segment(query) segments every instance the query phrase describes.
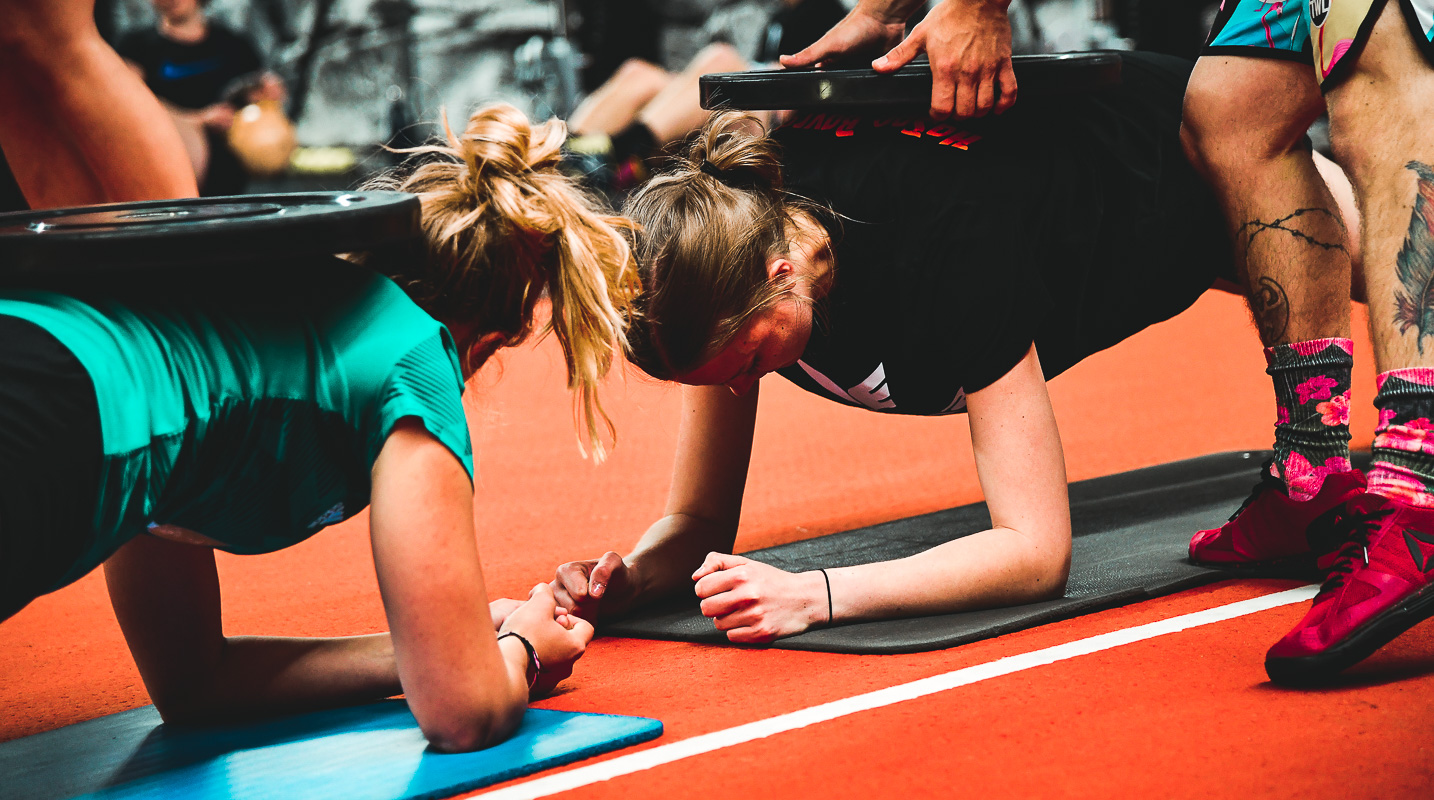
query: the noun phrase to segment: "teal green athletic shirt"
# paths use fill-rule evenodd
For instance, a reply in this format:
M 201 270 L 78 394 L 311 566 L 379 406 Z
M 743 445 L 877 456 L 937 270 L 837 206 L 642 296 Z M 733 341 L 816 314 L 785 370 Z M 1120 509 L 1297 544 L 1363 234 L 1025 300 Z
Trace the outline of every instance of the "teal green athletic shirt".
M 151 524 L 175 525 L 197 531 L 236 553 L 264 553 L 290 546 L 369 505 L 371 465 L 399 419 L 414 416 L 472 473 L 471 443 L 461 401 L 463 382 L 452 336 L 387 278 L 336 259 L 302 266 L 301 275 L 277 284 L 196 294 L 75 296 L 36 290 L 0 290 L 0 314 L 27 319 L 45 329 L 74 354 L 95 384 L 104 450 L 92 544 L 55 589 L 82 576 Z

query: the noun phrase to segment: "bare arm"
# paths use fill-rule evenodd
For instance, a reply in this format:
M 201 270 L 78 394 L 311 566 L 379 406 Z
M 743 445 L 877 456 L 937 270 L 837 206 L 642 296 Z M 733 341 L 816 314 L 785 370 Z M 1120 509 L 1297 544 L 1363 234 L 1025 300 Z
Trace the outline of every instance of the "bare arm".
M 516 726 L 528 698 L 528 657 L 516 639 L 495 640 L 473 533 L 471 487 L 461 464 L 416 421 L 404 420 L 391 434 L 374 465 L 371 524 L 376 570 L 393 634 L 336 638 L 225 637 L 222 632 L 219 587 L 211 549 L 145 537 L 136 538 L 106 563 L 106 575 L 117 616 L 150 695 L 167 721 L 200 722 L 292 712 L 355 703 L 405 693 L 418 722 L 437 749 L 469 750 L 501 739 Z M 592 634 L 585 622 L 569 621 L 571 629 L 555 620 L 555 605 L 545 585 L 529 602 L 510 612 L 503 627 L 520 633 L 535 644 L 544 663 L 565 674 Z
M 94 0 L 0 0 L 0 144 L 30 205 L 35 209 L 90 203 L 196 196 L 194 176 L 178 134 L 152 93 L 100 37 L 94 22 Z
M 128 543 L 105 563 L 105 575 L 115 612 L 151 698 L 167 722 L 196 722 L 260 716 L 350 704 L 394 695 L 400 691 L 388 634 L 325 639 L 223 636 L 221 623 L 219 586 L 212 549 L 141 536 Z
M 553 584 L 559 603 L 590 620 L 600 614 L 613 614 L 687 586 L 690 574 L 710 551 L 730 552 L 735 539 L 750 458 L 758 400 L 758 386 L 738 398 L 723 386 L 685 386 L 673 475 L 664 516 L 652 525 L 625 559 L 611 551 L 599 559 L 563 564 Z
M 1035 348 L 1012 371 L 992 385 L 968 396 L 968 409 L 977 470 L 992 518 L 992 527 L 904 559 L 829 570 L 833 621 L 912 616 L 1025 603 L 1057 597 L 1064 591 L 1070 560 L 1070 520 L 1063 453 Z M 713 554 L 694 576 L 703 611 L 734 641 L 758 642 L 796 633 L 828 620 L 826 585 L 819 572 L 792 574 L 738 557 Z

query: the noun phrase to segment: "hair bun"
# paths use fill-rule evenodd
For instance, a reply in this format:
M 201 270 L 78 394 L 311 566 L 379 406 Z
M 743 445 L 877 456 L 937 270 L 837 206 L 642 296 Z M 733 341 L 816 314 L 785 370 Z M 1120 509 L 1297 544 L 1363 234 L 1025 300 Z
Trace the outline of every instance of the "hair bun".
M 761 121 L 747 112 L 726 111 L 715 114 L 705 128 L 693 141 L 686 155 L 695 168 L 734 189 L 767 192 L 771 191 L 782 192 L 783 184 L 778 145 L 765 133 Z
M 709 161 L 703 161 L 699 167 L 700 171 L 714 178 L 719 182 L 731 188 L 739 190 L 752 190 L 759 191 L 772 189 L 770 182 L 764 180 L 762 176 L 751 170 L 726 170 L 716 167 Z

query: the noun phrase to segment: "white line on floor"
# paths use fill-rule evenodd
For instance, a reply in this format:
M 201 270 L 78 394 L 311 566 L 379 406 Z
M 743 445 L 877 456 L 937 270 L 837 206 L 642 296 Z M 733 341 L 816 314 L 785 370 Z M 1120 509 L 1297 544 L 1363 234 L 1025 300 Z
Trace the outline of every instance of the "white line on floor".
M 1100 651 L 1311 599 L 1319 587 L 1305 586 L 1013 656 L 823 704 L 682 740 L 477 795 L 488 800 L 529 800 L 580 787 L 818 723 Z

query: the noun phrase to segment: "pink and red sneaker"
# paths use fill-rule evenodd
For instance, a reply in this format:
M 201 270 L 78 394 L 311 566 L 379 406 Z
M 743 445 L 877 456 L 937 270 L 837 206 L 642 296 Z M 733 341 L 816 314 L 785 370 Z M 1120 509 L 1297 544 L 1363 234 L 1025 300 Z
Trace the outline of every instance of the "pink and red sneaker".
M 1316 496 L 1306 501 L 1296 501 L 1289 498 L 1280 479 L 1269 474 L 1268 463 L 1262 469 L 1260 482 L 1241 506 L 1221 528 L 1198 531 L 1191 539 L 1189 553 L 1191 561 L 1199 565 L 1252 571 L 1313 572 L 1317 556 L 1338 546 L 1338 542 L 1330 543 L 1314 529 L 1325 526 L 1312 524 L 1319 520 L 1324 523 L 1335 510 L 1365 490 L 1366 482 L 1362 472 L 1355 470 L 1328 475 Z
M 1434 615 L 1434 508 L 1417 507 L 1373 494 L 1362 494 L 1349 502 L 1342 518 L 1335 523 L 1346 538 L 1331 567 L 1330 575 L 1305 618 L 1267 652 L 1266 671 L 1273 682 L 1294 685 L 1318 682 L 1362 660 L 1418 622 Z

